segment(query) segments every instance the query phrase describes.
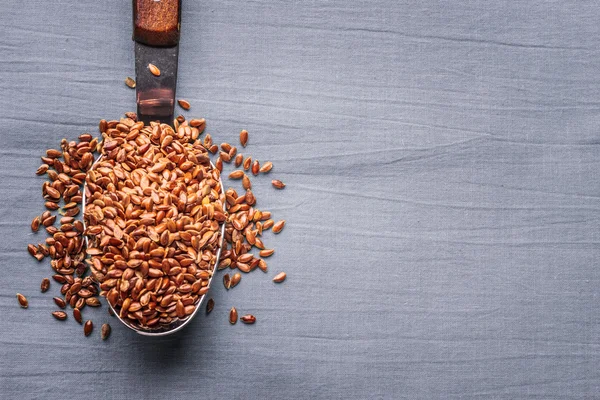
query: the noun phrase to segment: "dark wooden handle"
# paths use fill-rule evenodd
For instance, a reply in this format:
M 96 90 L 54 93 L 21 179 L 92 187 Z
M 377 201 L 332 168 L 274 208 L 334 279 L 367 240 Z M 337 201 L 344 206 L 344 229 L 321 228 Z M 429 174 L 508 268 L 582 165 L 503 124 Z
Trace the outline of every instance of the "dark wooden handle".
M 133 0 L 133 39 L 138 42 L 153 46 L 173 46 L 178 44 L 180 35 L 181 5 L 181 0 Z

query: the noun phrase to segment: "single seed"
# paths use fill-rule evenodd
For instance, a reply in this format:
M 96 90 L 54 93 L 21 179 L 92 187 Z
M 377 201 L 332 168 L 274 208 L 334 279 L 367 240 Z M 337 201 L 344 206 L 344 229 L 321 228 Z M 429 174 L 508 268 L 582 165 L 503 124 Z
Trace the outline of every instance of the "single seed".
M 137 121 L 138 117 L 137 118 L 137 113 L 133 112 L 125 112 L 125 116 L 130 119 L 134 121 Z
M 230 276 L 227 272 L 223 277 L 223 283 L 226 289 L 230 289 L 231 281 Z
M 255 316 L 248 314 L 241 317 L 240 318 L 241 321 L 246 324 L 253 324 L 257 321 L 256 320 Z
M 38 248 L 34 245 L 29 243 L 27 249 L 31 256 L 35 257 L 36 256 L 38 252 Z
M 214 302 L 213 298 L 209 298 L 207 302 L 206 309 L 206 313 L 208 314 L 213 310 L 215 302 Z
M 230 283 L 230 288 L 232 288 L 236 286 L 241 280 L 242 277 L 240 273 L 235 273 L 232 277 Z
M 236 168 L 240 167 L 243 161 L 243 154 L 239 153 L 238 153 L 235 158 L 235 166 Z
M 279 283 L 283 282 L 286 278 L 286 276 L 287 276 L 285 272 L 280 272 L 280 273 L 276 275 L 273 279 L 273 282 L 278 283 Z
M 254 160 L 254 162 L 252 164 L 252 169 L 251 167 L 252 172 L 255 176 L 259 174 L 260 170 L 260 165 L 258 161 L 259 160 Z
M 273 166 L 271 162 L 267 162 L 259 169 L 260 173 L 265 173 L 270 172 Z
M 92 333 L 93 329 L 93 323 L 91 320 L 87 320 L 84 325 L 84 334 L 85 336 L 89 336 Z
M 246 174 L 245 173 L 242 179 L 242 185 L 245 190 L 251 189 L 252 185 L 250 180 Z
M 278 180 L 272 180 L 272 186 L 276 188 L 277 189 L 282 189 L 286 186 L 282 181 Z
M 128 87 L 133 89 L 134 88 L 136 87 L 136 83 L 134 79 L 130 77 L 126 77 L 125 82 L 125 83 Z
M 56 220 L 56 216 L 54 215 L 51 216 L 43 220 L 42 223 L 45 227 L 49 227 L 49 226 L 53 225 Z
M 251 157 L 247 157 L 243 162 L 243 169 L 247 171 L 250 167 L 252 162 L 252 158 Z
M 267 257 L 271 256 L 274 252 L 276 250 L 272 249 L 271 249 L 260 250 L 259 255 L 262 257 Z
M 231 325 L 236 324 L 238 318 L 238 314 L 236 309 L 234 308 L 236 307 L 232 307 L 229 314 L 229 321 Z
M 55 149 L 48 149 L 46 152 L 46 156 L 49 158 L 53 159 L 61 157 L 64 154 L 60 151 Z
M 27 298 L 23 295 L 19 293 L 17 293 L 16 296 L 19 303 L 22 308 L 28 308 L 28 302 Z
M 53 300 L 58 307 L 62 309 L 63 309 L 66 307 L 66 303 L 65 300 L 59 297 L 54 297 Z
M 240 142 L 243 147 L 246 147 L 247 141 L 248 143 L 248 131 L 246 130 L 242 130 L 240 133 Z
M 45 164 L 42 164 L 36 171 L 36 175 L 41 175 L 47 172 L 49 168 L 49 165 Z
M 281 220 L 279 221 L 273 225 L 272 231 L 275 233 L 280 233 L 283 228 L 285 224 L 286 221 L 285 220 Z
M 157 67 L 153 64 L 149 63 L 151 64 L 148 64 L 148 68 L 153 75 L 156 76 L 160 76 L 161 73 L 158 67 Z
M 110 335 L 111 331 L 111 326 L 108 324 L 106 323 L 102 325 L 101 330 L 101 336 L 102 340 L 106 340 Z
M 178 102 L 179 106 L 185 110 L 189 110 L 191 106 L 189 102 L 183 99 L 179 99 Z
M 67 319 L 67 314 L 63 311 L 54 311 L 53 313 L 52 311 L 52 316 L 58 320 L 59 320 L 63 321 Z
M 80 324 L 82 324 L 82 316 L 81 312 L 79 308 L 74 308 L 73 311 L 73 316 L 76 321 Z
M 39 229 L 41 222 L 41 217 L 39 216 L 35 216 L 31 223 L 31 229 L 33 232 L 37 232 Z
M 47 278 L 43 278 L 41 282 L 40 289 L 41 287 L 41 292 L 44 293 L 49 289 L 50 285 L 50 280 Z
M 245 174 L 243 170 L 235 170 L 229 174 L 229 179 L 241 179 Z

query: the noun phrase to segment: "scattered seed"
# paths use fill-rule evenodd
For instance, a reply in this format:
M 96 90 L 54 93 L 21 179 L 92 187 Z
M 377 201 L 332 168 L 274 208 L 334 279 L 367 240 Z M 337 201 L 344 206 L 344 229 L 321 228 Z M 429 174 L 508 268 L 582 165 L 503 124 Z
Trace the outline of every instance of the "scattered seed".
M 246 130 L 242 130 L 240 133 L 240 142 L 243 147 L 246 147 L 247 141 L 248 143 L 248 131 Z
M 286 221 L 285 220 L 281 220 L 279 221 L 273 225 L 272 231 L 275 233 L 277 233 L 281 232 L 284 226 Z
M 272 186 L 276 188 L 277 189 L 282 189 L 286 186 L 282 181 L 278 180 L 272 180 Z
M 242 185 L 245 190 L 251 189 L 252 185 L 250 180 L 246 174 L 244 174 L 242 180 Z
M 81 310 L 78 308 L 74 308 L 73 311 L 73 316 L 76 321 L 80 324 L 82 324 L 82 317 Z
M 102 340 L 106 340 L 110 336 L 111 330 L 111 326 L 107 323 L 106 323 L 102 325 L 101 330 L 101 336 Z
M 41 282 L 40 288 L 42 293 L 44 293 L 49 289 L 50 285 L 50 280 L 47 278 L 43 278 Z
M 258 161 L 259 160 L 254 160 L 254 161 L 251 168 L 252 172 L 255 176 L 259 174 L 260 170 L 260 165 Z
M 93 329 L 93 323 L 91 320 L 87 320 L 84 325 L 84 334 L 85 336 L 89 336 L 92 333 Z
M 66 307 L 66 303 L 65 300 L 59 297 L 54 297 L 53 300 L 58 307 L 62 309 L 63 309 Z
M 286 276 L 287 276 L 285 272 L 280 272 L 280 273 L 276 275 L 273 279 L 273 282 L 278 283 L 279 283 L 283 282 L 286 278 Z
M 148 68 L 153 75 L 156 76 L 160 76 L 161 73 L 158 67 L 153 64 L 149 63 L 151 64 L 148 64 Z
M 256 320 L 255 316 L 248 314 L 241 317 L 240 318 L 241 321 L 246 324 L 253 324 L 257 321 Z
M 36 171 L 36 175 L 42 175 L 48 171 L 49 167 L 50 166 L 46 164 L 42 164 Z
M 247 171 L 250 167 L 252 162 L 252 158 L 248 156 L 248 157 L 245 158 L 243 162 L 243 169 Z
M 223 283 L 226 289 L 230 289 L 231 282 L 230 275 L 226 273 L 223 277 Z
M 134 79 L 130 77 L 126 77 L 125 82 L 125 83 L 128 87 L 133 89 L 134 88 L 136 87 L 136 83 Z
M 215 302 L 214 302 L 213 298 L 209 298 L 207 302 L 206 309 L 206 313 L 208 314 L 213 310 Z
M 54 311 L 53 313 L 52 311 L 52 316 L 58 320 L 59 320 L 63 321 L 67 319 L 67 314 L 63 311 Z
M 183 99 L 179 99 L 178 102 L 179 106 L 185 110 L 189 110 L 191 106 L 189 102 Z
M 271 256 L 274 252 L 276 250 L 272 249 L 271 249 L 260 250 L 259 255 L 262 257 L 267 257 Z
M 266 162 L 262 167 L 261 165 L 260 170 L 259 168 L 260 173 L 267 173 L 271 170 L 273 166 L 271 162 L 269 161 L 270 162 Z
M 39 216 L 35 216 L 31 223 L 31 229 L 33 232 L 37 232 L 39 229 L 41 222 L 41 217 Z
M 243 170 L 235 170 L 229 174 L 229 179 L 241 179 L 245 174 Z
M 27 298 L 23 295 L 19 293 L 17 293 L 16 296 L 19 303 L 22 308 L 28 308 L 28 302 Z
M 234 308 L 236 307 L 232 307 L 229 314 L 229 321 L 231 325 L 236 324 L 238 318 L 238 314 L 236 309 Z
M 235 161 L 235 166 L 236 168 L 240 167 L 243 161 L 243 154 L 239 153 L 238 153 L 235 158 L 234 163 Z
M 241 274 L 239 273 L 235 273 L 232 277 L 230 281 L 230 287 L 228 288 L 232 288 L 236 286 L 241 280 Z

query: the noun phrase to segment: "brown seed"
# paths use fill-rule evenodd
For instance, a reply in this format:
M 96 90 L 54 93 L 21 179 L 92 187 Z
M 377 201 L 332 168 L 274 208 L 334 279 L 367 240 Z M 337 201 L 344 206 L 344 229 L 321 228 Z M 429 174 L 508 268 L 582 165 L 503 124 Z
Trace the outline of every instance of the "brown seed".
M 243 161 L 243 154 L 239 153 L 238 153 L 235 158 L 235 166 L 236 168 L 240 167 Z
M 206 121 L 203 117 L 202 119 L 192 119 L 189 121 L 189 125 L 193 127 L 199 128 L 200 127 L 206 123 Z
M 49 165 L 45 164 L 42 164 L 36 171 L 36 175 L 41 175 L 47 172 L 49 168 Z
M 59 297 L 54 297 L 53 300 L 58 307 L 62 309 L 63 309 L 66 307 L 66 303 L 65 300 Z
M 53 313 L 52 311 L 52 316 L 58 320 L 59 320 L 63 321 L 67 319 L 67 314 L 63 311 L 54 311 Z
M 231 282 L 230 276 L 227 272 L 223 277 L 223 283 L 226 289 L 228 289 L 230 288 Z
M 208 314 L 213 310 L 215 302 L 214 302 L 213 298 L 209 298 L 207 302 L 206 309 L 206 313 Z
M 39 229 L 41 222 L 41 217 L 39 216 L 35 216 L 31 223 L 31 229 L 33 232 L 37 232 Z
M 285 220 L 281 220 L 279 221 L 273 225 L 272 231 L 275 233 L 279 233 L 284 227 L 286 221 Z
M 89 336 L 92 333 L 93 329 L 93 323 L 91 320 L 87 320 L 84 325 L 84 334 L 85 336 Z
M 250 157 L 248 157 L 244 159 L 243 164 L 243 169 L 247 171 L 250 167 L 252 162 L 252 158 Z
M 59 206 L 56 202 L 47 201 L 49 202 L 45 202 L 45 207 L 49 210 L 56 210 L 60 207 Z
M 235 170 L 229 174 L 229 179 L 241 179 L 245 174 L 243 170 Z
M 125 82 L 125 83 L 128 87 L 133 89 L 134 88 L 136 87 L 136 83 L 134 79 L 130 77 L 126 77 Z
M 31 256 L 32 255 L 34 257 L 36 256 L 38 252 L 38 248 L 34 245 L 29 243 L 27 249 Z
M 251 189 L 252 185 L 250 180 L 247 175 L 244 174 L 243 178 L 242 179 L 242 185 L 245 190 Z
M 110 335 L 111 331 L 111 326 L 108 324 L 106 323 L 102 325 L 101 330 L 101 336 L 102 340 L 106 340 Z
M 258 161 L 259 160 L 254 160 L 254 162 L 252 164 L 252 169 L 251 167 L 252 172 L 255 176 L 259 174 L 260 170 L 260 165 Z
M 136 121 L 138 120 L 137 113 L 133 112 L 125 112 L 125 116 L 130 119 L 134 121 Z
M 243 147 L 246 147 L 247 141 L 248 143 L 248 131 L 246 130 L 242 130 L 240 133 L 240 142 Z
M 279 283 L 283 282 L 286 278 L 286 276 L 287 276 L 285 272 L 280 272 L 280 273 L 276 275 L 273 279 L 273 282 L 278 283 Z
M 16 296 L 19 303 L 22 308 L 28 308 L 28 302 L 27 298 L 23 295 L 19 293 L 17 293 Z
M 248 314 L 241 317 L 240 318 L 241 321 L 246 324 L 253 324 L 257 321 L 256 320 L 255 316 Z
M 238 319 L 238 314 L 236 309 L 234 308 L 236 307 L 232 307 L 229 314 L 229 321 L 231 325 L 236 324 L 236 323 Z
M 54 215 L 51 216 L 43 220 L 42 223 L 45 227 L 49 227 L 49 226 L 53 225 L 56 220 L 56 216 Z
M 230 283 L 230 288 L 232 288 L 236 286 L 241 280 L 242 277 L 240 273 L 235 273 L 232 277 Z
M 50 285 L 50 280 L 47 278 L 43 278 L 41 282 L 40 289 L 41 287 L 41 292 L 44 293 L 49 289 Z
M 73 311 L 73 316 L 76 321 L 80 324 L 82 323 L 82 317 L 81 310 L 78 308 L 74 308 Z
M 259 255 L 262 257 L 267 257 L 271 256 L 274 252 L 276 250 L 272 249 L 271 249 L 260 250 Z
M 272 180 L 272 186 L 276 188 L 277 189 L 282 189 L 286 186 L 282 181 L 278 180 Z
M 161 73 L 158 67 L 153 64 L 149 63 L 151 64 L 148 64 L 148 68 L 153 75 L 156 76 L 160 76 Z
M 88 297 L 90 298 L 85 298 L 85 304 L 91 307 L 97 307 L 101 306 L 101 304 L 100 300 L 96 297 Z
M 191 106 L 189 102 L 183 99 L 179 99 L 178 102 L 179 106 L 185 110 L 189 110 Z
M 53 159 L 61 157 L 64 154 L 60 151 L 55 149 L 48 149 L 46 152 L 46 156 L 49 158 Z
M 259 169 L 260 173 L 267 173 L 271 170 L 273 166 L 271 162 L 267 162 Z

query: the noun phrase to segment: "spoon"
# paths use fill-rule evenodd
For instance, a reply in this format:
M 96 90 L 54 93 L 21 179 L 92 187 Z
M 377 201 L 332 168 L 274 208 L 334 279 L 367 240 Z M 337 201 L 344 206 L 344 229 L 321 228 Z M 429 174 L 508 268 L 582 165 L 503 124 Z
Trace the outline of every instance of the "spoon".
M 173 122 L 177 76 L 181 12 L 181 0 L 133 0 L 133 39 L 135 43 L 136 97 L 138 119 L 146 124 L 153 120 L 169 124 Z M 109 306 L 115 315 L 125 326 L 142 335 L 149 336 L 165 336 L 179 331 L 191 321 L 201 307 L 206 294 L 197 299 L 193 313 L 181 319 L 177 318 L 167 325 L 159 325 L 155 327 L 145 327 L 120 317 L 118 313 L 108 301 Z M 225 230 L 225 223 L 221 223 L 221 241 L 216 256 L 213 273 L 219 262 Z M 85 214 L 86 204 L 86 191 L 84 187 L 82 199 L 82 208 Z M 104 157 L 100 156 L 94 163 L 90 169 L 95 169 Z M 89 245 L 88 236 L 85 236 L 86 245 Z M 215 274 L 209 278 L 209 287 Z M 150 63 L 157 68 L 151 69 Z M 221 191 L 223 186 L 220 180 Z M 212 162 L 211 167 L 216 168 Z

